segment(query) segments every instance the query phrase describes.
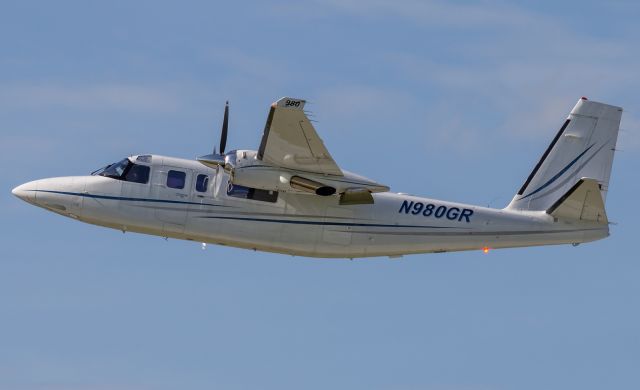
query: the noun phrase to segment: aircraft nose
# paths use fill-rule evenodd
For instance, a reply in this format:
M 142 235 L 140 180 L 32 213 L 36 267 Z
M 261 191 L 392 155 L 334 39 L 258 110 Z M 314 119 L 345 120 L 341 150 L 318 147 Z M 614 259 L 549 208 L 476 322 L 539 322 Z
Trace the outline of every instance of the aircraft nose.
M 80 215 L 82 207 L 82 193 L 85 187 L 85 177 L 57 177 L 53 178 L 41 179 L 23 184 L 13 189 L 12 193 L 19 198 L 29 203 L 63 215 L 76 216 Z
M 25 183 L 16 187 L 12 189 L 12 194 L 22 200 L 29 202 L 33 202 L 35 199 L 37 187 L 37 181 L 33 181 L 31 182 Z

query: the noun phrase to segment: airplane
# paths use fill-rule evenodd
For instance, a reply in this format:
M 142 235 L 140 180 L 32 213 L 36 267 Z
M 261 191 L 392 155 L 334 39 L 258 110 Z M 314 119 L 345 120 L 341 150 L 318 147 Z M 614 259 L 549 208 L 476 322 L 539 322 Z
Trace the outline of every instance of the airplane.
M 208 243 L 292 255 L 324 258 L 397 257 L 410 254 L 492 249 L 563 244 L 576 245 L 605 238 L 610 234 L 605 202 L 623 108 L 580 98 L 524 183 L 505 208 L 496 209 L 391 192 L 388 186 L 340 168 L 329 153 L 304 110 L 306 100 L 284 97 L 271 105 L 258 150 L 225 150 L 228 130 L 229 104 L 225 105 L 219 150 L 193 160 L 148 154 L 130 156 L 84 176 L 50 178 L 28 182 L 13 189 L 12 193 L 24 201 L 61 215 L 92 224 L 120 230 L 199 242 L 204 246 Z

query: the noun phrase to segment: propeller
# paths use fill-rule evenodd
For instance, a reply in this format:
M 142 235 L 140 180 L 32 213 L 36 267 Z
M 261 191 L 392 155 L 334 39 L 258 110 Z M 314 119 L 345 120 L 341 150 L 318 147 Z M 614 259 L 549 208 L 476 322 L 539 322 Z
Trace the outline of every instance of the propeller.
M 229 107 L 229 103 L 230 102 L 226 101 L 224 112 L 223 124 L 222 127 L 220 143 L 220 154 L 224 155 L 227 140 L 228 128 Z M 214 149 L 214 153 L 215 155 L 215 151 Z
M 225 104 L 223 123 L 222 126 L 220 142 L 220 153 L 217 152 L 214 145 L 213 153 L 208 155 L 202 156 L 197 158 L 197 161 L 207 166 L 214 168 L 218 166 L 225 166 L 226 162 L 225 153 L 228 131 L 229 103 L 227 100 Z

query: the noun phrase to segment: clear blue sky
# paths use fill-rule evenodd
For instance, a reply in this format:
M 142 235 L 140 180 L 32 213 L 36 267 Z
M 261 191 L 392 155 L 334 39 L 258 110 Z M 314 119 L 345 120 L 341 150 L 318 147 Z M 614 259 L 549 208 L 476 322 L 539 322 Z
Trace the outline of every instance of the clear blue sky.
M 260 2 L 54 1 L 3 1 L 0 7 L 0 146 L 2 214 L 0 272 L 0 389 L 35 390 L 294 389 L 441 390 L 639 389 L 640 385 L 640 265 L 638 258 L 640 107 L 640 6 L 635 2 L 469 2 L 340 0 L 325 2 Z M 217 141 L 224 101 L 231 100 L 230 148 L 257 148 L 270 103 L 283 95 L 307 98 L 319 121 L 316 127 L 336 160 L 343 167 L 390 185 L 393 190 L 498 207 L 508 204 L 580 95 L 626 108 L 607 206 L 610 219 L 616 222 L 609 239 L 587 245 L 433 255 L 349 261 L 298 258 L 213 246 L 202 252 L 199 244 L 119 232 L 74 222 L 23 203 L 9 194 L 12 187 L 37 178 L 83 174 L 130 154 L 150 152 L 189 158 L 207 153 Z

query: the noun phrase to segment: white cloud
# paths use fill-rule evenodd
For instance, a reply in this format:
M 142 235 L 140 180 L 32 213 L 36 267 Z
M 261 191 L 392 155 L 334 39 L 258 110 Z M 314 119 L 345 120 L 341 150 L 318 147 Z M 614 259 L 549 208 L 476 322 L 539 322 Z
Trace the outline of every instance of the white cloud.
M 473 3 L 434 1 L 333 0 L 317 2 L 310 7 L 276 7 L 272 16 L 283 18 L 293 17 L 317 19 L 335 17 L 336 11 L 359 19 L 376 21 L 396 18 L 421 29 L 426 34 L 443 34 L 444 40 L 434 46 L 436 52 L 429 56 L 418 43 L 415 51 L 402 51 L 396 47 L 370 54 L 372 62 L 385 63 L 391 70 L 390 83 L 394 78 L 412 86 L 412 91 L 401 91 L 389 86 L 342 85 L 326 87 L 320 91 L 318 102 L 323 117 L 339 117 L 344 122 L 362 114 L 382 116 L 387 112 L 410 126 L 425 126 L 428 137 L 427 148 L 434 144 L 463 153 L 479 144 L 486 146 L 499 137 L 515 140 L 545 140 L 553 135 L 577 100 L 584 95 L 592 99 L 629 107 L 640 103 L 627 97 L 640 86 L 637 76 L 640 60 L 632 32 L 619 36 L 598 34 L 599 29 L 591 29 L 569 24 L 561 14 L 540 13 L 528 8 L 497 1 L 485 1 Z M 412 111 L 398 111 L 394 100 L 409 102 Z M 427 91 L 437 91 L 438 95 L 425 102 L 425 97 L 413 87 Z M 451 30 L 464 33 L 464 39 L 452 39 Z M 391 106 L 395 107 L 393 111 L 384 111 Z M 637 144 L 622 140 L 627 145 Z M 421 102 L 420 106 L 410 103 Z
M 244 51 L 231 47 L 220 47 L 210 51 L 209 56 L 211 60 L 220 65 L 233 71 L 234 75 L 245 77 L 253 77 L 263 79 L 269 79 L 278 78 L 282 73 L 286 73 L 284 64 L 269 58 Z
M 80 110 L 95 110 L 104 111 L 113 110 L 135 112 L 174 112 L 180 109 L 181 103 L 177 93 L 171 88 L 124 84 L 87 84 L 83 85 L 53 84 L 36 85 L 32 84 L 14 84 L 0 87 L 0 104 L 5 110 L 16 109 L 68 108 Z
M 409 112 L 415 104 L 410 95 L 391 89 L 366 85 L 343 85 L 323 88 L 318 94 L 317 99 L 323 117 L 329 117 L 335 120 L 357 121 L 361 121 L 364 115 L 375 118 L 381 118 L 388 114 L 397 119 L 405 113 Z M 313 110 L 313 101 L 312 104 L 306 108 Z
M 421 24 L 431 20 L 430 9 L 446 21 L 449 14 L 470 22 L 468 40 L 447 42 L 447 51 L 451 55 L 441 60 L 412 52 L 388 52 L 380 56 L 400 76 L 417 85 L 442 92 L 437 99 L 437 108 L 431 114 L 452 116 L 457 113 L 456 118 L 437 123 L 433 130 L 440 128 L 448 134 L 451 128 L 464 129 L 472 140 L 491 134 L 529 139 L 552 134 L 579 98 L 584 95 L 595 100 L 630 107 L 640 103 L 633 92 L 640 87 L 637 71 L 640 66 L 640 57 L 632 37 L 618 38 L 595 36 L 573 30 L 555 16 L 541 15 L 522 9 L 506 7 L 508 19 L 517 23 L 499 22 L 503 5 L 498 3 L 484 3 L 480 6 L 464 6 L 434 2 L 420 4 L 410 1 L 397 5 L 398 11 L 387 4 L 374 3 L 373 9 L 404 14 L 407 19 Z M 499 123 L 493 127 L 486 121 L 476 121 L 474 115 L 460 110 L 473 111 L 472 104 L 491 113 Z M 355 12 L 357 4 L 364 5 L 356 0 L 351 0 L 346 7 Z M 493 31 L 494 23 L 500 23 L 500 29 Z M 447 134 L 439 134 L 444 141 L 449 138 Z
M 617 144 L 617 149 L 623 152 L 630 151 L 640 150 L 640 118 L 637 117 L 635 112 L 627 112 L 623 114 L 620 132 Z
M 300 14 L 300 16 L 315 17 L 318 13 L 323 16 L 330 16 L 331 12 L 322 12 L 323 7 L 330 8 L 361 17 L 375 18 L 380 17 L 398 17 L 425 25 L 435 25 L 439 26 L 472 28 L 482 26 L 500 27 L 505 26 L 520 26 L 532 22 L 536 19 L 536 15 L 526 12 L 507 3 L 497 3 L 483 2 L 474 4 L 469 3 L 422 0 L 387 1 L 383 0 L 332 0 L 317 2 L 317 9 L 310 13 L 308 8 L 294 8 L 283 11 Z M 282 7 L 277 7 L 278 12 L 283 12 Z
M 59 384 L 51 383 L 49 384 L 36 384 L 16 385 L 12 386 L 12 389 L 17 390 L 150 390 L 152 387 L 141 385 L 109 384 L 85 384 L 69 383 Z

